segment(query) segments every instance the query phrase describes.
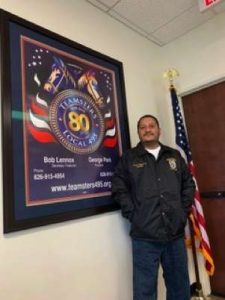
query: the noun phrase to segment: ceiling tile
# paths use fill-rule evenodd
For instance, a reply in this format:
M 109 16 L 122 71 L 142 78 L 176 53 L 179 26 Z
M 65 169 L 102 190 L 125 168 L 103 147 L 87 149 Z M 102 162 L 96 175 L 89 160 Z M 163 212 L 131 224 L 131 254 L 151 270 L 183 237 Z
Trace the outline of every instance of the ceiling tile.
M 220 13 L 225 11 L 225 1 L 222 1 L 216 5 L 212 7 L 212 10 L 217 13 Z
M 109 14 L 116 19 L 121 22 L 125 25 L 129 27 L 139 33 L 144 36 L 147 36 L 148 34 L 148 32 L 144 31 L 144 30 L 134 23 L 130 22 L 130 21 L 123 17 L 119 14 L 113 10 L 109 11 Z
M 157 38 L 150 34 L 150 36 L 149 34 L 146 38 L 150 41 L 154 43 L 159 46 L 164 46 L 164 42 L 161 41 L 157 39 Z
M 223 0 L 218 4 L 203 12 L 199 12 L 198 0 L 85 0 L 89 3 L 100 9 L 132 30 L 156 44 L 161 46 L 166 44 L 181 36 L 202 24 L 211 18 L 224 11 L 225 11 L 225 0 Z
M 94 0 L 88 0 L 86 1 L 98 8 L 106 12 L 109 10 L 109 7 L 106 6 L 98 1 Z
M 121 0 L 87 0 L 90 2 L 97 2 L 100 4 L 98 5 L 103 5 L 109 8 L 112 8 L 116 3 L 120 1 Z
M 198 7 L 194 7 L 184 13 L 167 24 L 154 32 L 153 36 L 154 36 L 163 43 L 165 44 L 181 36 L 202 24 L 213 17 L 214 13 L 210 10 L 208 10 L 204 12 L 199 15 L 199 11 Z
M 114 6 L 115 4 L 121 1 L 122 0 L 98 0 L 101 2 L 110 7 Z
M 185 11 L 193 6 L 197 6 L 197 0 L 171 0 L 167 1 L 163 0 L 122 0 L 116 4 L 113 9 L 115 11 L 122 16 L 145 31 L 149 33 L 153 32 Z

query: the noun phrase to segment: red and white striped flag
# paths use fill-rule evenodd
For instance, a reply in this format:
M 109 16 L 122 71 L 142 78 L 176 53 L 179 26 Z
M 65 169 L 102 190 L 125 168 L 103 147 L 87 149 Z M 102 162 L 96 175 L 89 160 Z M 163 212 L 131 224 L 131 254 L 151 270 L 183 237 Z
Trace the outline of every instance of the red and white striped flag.
M 198 242 L 198 247 L 203 255 L 205 259 L 205 267 L 209 275 L 213 275 L 215 268 L 212 256 L 212 254 L 208 237 L 206 230 L 206 225 L 201 203 L 200 196 L 196 180 L 195 172 L 195 168 L 193 162 L 189 144 L 186 133 L 182 115 L 180 108 L 178 99 L 175 88 L 171 84 L 170 89 L 172 104 L 174 118 L 176 134 L 176 144 L 178 149 L 187 162 L 190 171 L 195 181 L 196 187 L 194 202 L 192 206 L 192 211 L 190 216 L 193 226 L 194 233 L 196 242 Z

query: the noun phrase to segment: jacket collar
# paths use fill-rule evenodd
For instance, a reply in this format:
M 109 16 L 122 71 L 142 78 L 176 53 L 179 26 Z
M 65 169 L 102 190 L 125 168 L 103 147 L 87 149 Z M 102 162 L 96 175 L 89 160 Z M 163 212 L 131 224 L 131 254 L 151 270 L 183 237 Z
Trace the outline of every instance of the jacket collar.
M 146 155 L 148 153 L 141 142 L 139 142 L 136 147 L 137 153 L 140 156 Z M 159 157 L 162 153 L 166 152 L 170 152 L 171 153 L 172 148 L 169 147 L 161 143 L 159 143 L 161 147 L 159 154 Z

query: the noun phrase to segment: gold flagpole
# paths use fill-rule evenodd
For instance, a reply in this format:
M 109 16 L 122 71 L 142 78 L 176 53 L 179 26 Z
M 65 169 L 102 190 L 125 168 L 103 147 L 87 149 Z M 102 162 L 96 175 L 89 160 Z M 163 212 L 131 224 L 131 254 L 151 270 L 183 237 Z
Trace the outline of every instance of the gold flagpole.
M 202 287 L 200 280 L 198 263 L 197 256 L 197 254 L 195 244 L 195 240 L 193 226 L 190 216 L 188 219 L 189 226 L 190 228 L 191 244 L 193 259 L 195 272 L 196 282 L 195 282 L 191 285 L 191 289 L 193 289 L 193 297 L 190 299 L 195 300 L 204 300 L 206 299 L 203 294 Z M 163 73 L 163 77 L 169 80 L 170 88 L 174 87 L 173 83 L 174 79 L 175 78 L 179 76 L 179 72 L 176 69 L 172 68 L 167 70 Z
M 172 68 L 167 70 L 163 73 L 163 77 L 169 80 L 170 87 L 173 86 L 174 77 L 175 78 L 179 76 L 179 73 L 176 69 Z

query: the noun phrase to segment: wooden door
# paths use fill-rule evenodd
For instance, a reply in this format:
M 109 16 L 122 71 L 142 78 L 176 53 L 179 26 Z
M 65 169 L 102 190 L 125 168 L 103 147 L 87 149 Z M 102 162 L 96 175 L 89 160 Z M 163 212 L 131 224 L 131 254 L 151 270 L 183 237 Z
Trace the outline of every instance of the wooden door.
M 186 96 L 182 97 L 183 106 L 186 125 L 194 162 L 196 169 L 196 175 L 199 188 L 201 195 L 202 204 L 207 226 L 207 232 L 209 237 L 215 265 L 215 274 L 210 278 L 212 293 L 225 296 L 225 82 L 223 82 L 201 90 Z

